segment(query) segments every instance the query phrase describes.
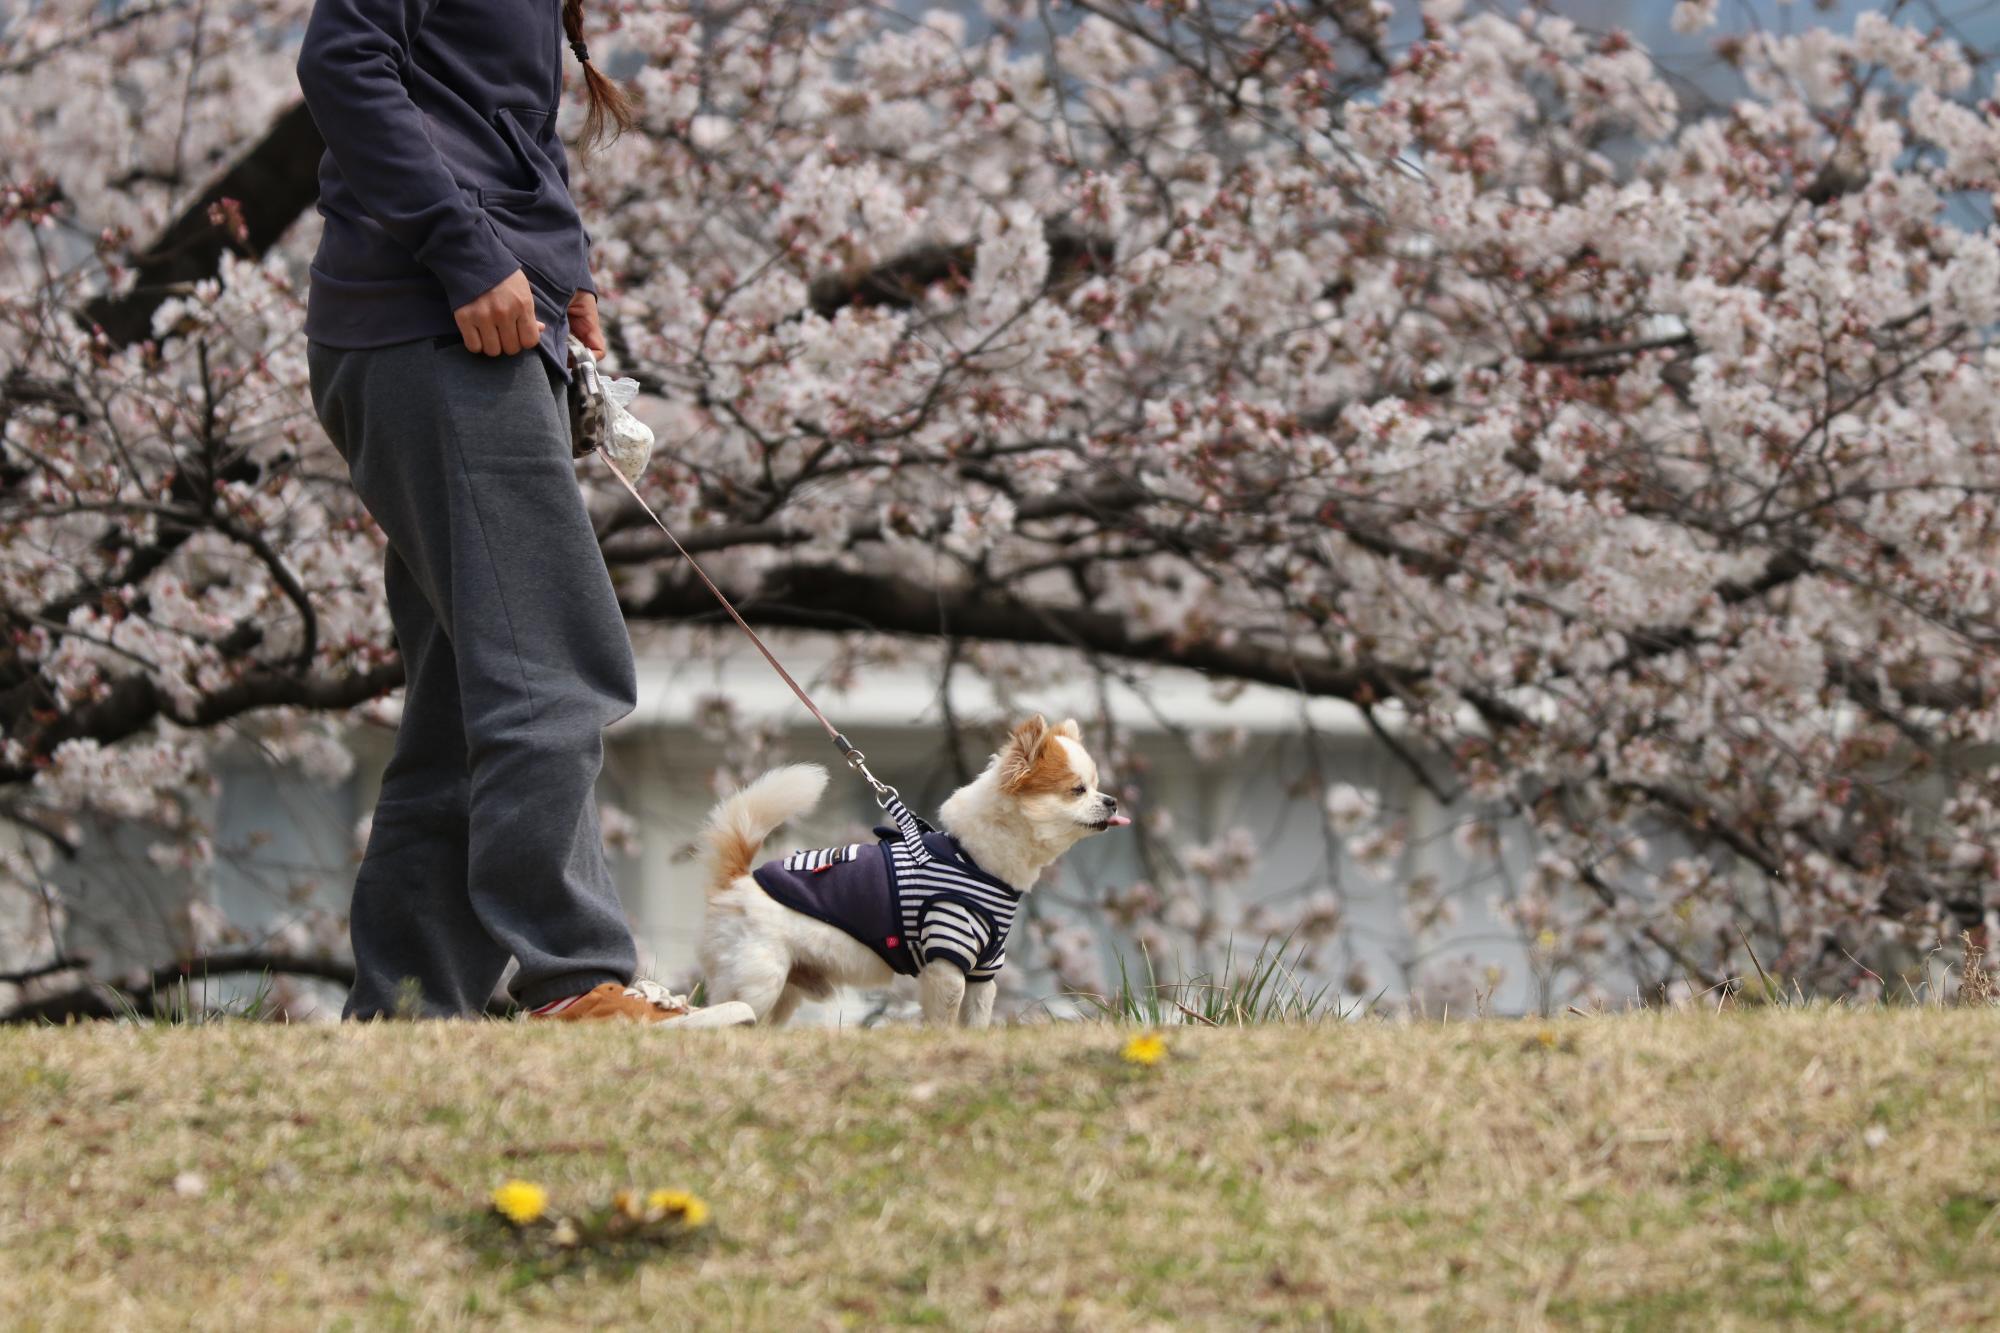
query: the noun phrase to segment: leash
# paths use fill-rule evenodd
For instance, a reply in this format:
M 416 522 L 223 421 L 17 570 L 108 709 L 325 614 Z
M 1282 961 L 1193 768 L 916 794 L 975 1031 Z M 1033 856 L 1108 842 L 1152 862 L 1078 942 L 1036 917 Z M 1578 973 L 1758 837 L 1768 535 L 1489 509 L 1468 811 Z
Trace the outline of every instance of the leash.
M 740 614 L 727 597 L 625 476 L 600 447 L 593 449 L 626 490 L 666 536 L 675 549 L 690 566 L 715 598 L 804 706 L 825 730 L 829 738 L 840 751 L 847 765 L 866 781 L 874 791 L 878 806 L 886 809 L 890 799 L 901 799 L 896 788 L 876 778 L 866 765 L 864 754 L 833 725 Z

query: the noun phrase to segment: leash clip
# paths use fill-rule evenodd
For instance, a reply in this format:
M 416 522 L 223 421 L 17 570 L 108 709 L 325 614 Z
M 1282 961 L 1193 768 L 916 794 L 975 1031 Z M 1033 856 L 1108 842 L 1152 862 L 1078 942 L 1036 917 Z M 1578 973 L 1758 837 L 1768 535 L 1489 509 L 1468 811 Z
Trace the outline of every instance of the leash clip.
M 834 739 L 849 767 L 866 781 L 874 791 L 878 807 L 887 810 L 890 800 L 900 800 L 900 795 L 896 788 L 877 779 L 868 768 L 865 761 L 865 754 L 851 743 L 844 735 L 836 733 Z

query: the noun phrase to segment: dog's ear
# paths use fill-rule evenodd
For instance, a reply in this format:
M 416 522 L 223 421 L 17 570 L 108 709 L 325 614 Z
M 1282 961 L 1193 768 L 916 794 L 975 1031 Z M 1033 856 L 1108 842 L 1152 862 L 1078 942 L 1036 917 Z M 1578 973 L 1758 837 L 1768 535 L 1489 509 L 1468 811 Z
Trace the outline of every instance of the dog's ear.
M 1063 736 L 1080 742 L 1082 738 L 1079 725 L 1073 717 L 1059 723 L 1054 730 L 1056 735 Z
M 1033 772 L 1039 755 L 1053 733 L 1045 718 L 1039 713 L 1014 728 L 998 755 L 1000 785 L 1004 791 L 1017 791 Z

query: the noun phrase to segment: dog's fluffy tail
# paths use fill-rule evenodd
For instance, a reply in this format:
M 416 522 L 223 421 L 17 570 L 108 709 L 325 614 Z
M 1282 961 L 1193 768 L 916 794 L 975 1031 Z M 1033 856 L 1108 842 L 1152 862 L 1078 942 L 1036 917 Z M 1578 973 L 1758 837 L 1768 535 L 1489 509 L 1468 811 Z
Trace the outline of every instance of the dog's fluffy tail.
M 828 783 L 827 771 L 818 764 L 802 763 L 775 769 L 765 773 L 719 804 L 711 813 L 703 832 L 708 892 L 716 893 L 750 870 L 766 837 L 778 826 L 814 808 Z

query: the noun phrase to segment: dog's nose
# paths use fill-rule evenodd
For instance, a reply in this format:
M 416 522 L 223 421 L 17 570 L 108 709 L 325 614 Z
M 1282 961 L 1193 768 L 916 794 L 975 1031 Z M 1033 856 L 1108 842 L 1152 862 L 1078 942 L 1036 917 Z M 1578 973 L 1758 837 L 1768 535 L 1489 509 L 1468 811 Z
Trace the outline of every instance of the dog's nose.
M 1106 794 L 1103 799 L 1105 803 L 1107 813 L 1112 813 L 1116 811 L 1118 807 L 1118 803 L 1116 799 Z

